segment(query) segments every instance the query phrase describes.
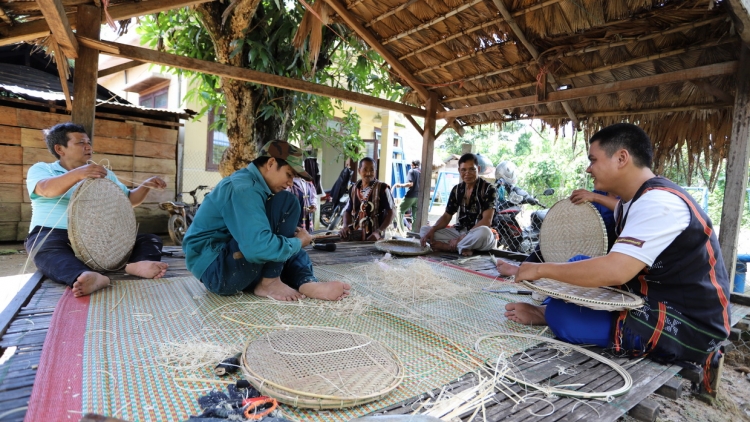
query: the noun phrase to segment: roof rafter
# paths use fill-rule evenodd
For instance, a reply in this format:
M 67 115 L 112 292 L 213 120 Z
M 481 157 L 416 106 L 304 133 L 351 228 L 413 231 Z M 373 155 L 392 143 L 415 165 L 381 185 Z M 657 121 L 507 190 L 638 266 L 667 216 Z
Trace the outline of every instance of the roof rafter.
M 528 39 L 511 15 L 502 0 L 493 0 L 493 2 L 505 19 L 515 35 L 519 39 L 535 60 L 539 60 L 539 51 Z M 564 100 L 561 105 L 568 115 L 572 122 L 574 127 L 578 129 L 578 120 L 570 105 Z M 554 76 L 551 72 L 547 72 L 546 79 L 554 90 L 558 90 L 559 86 Z
M 111 6 L 107 9 L 113 20 L 119 20 L 136 17 L 173 9 L 207 2 L 212 0 L 162 0 L 158 1 L 148 1 Z M 7 45 L 48 36 L 50 33 L 50 28 L 48 24 L 45 20 L 37 20 L 31 22 L 19 24 L 8 27 L 0 27 L 0 45 Z M 71 29 L 76 28 L 76 15 L 74 14 L 69 17 L 69 25 Z M 104 18 L 101 23 L 105 23 Z
M 577 77 L 584 76 L 617 69 L 651 61 L 675 56 L 690 51 L 698 50 L 730 43 L 738 42 L 737 38 L 728 38 L 722 40 L 705 42 L 697 45 L 637 58 L 622 62 L 586 70 L 564 75 L 559 75 L 558 78 L 562 80 L 567 80 Z M 477 93 L 454 97 L 447 98 L 442 101 L 448 103 L 461 100 L 503 93 L 526 88 L 535 85 L 535 81 L 514 85 L 493 90 L 487 90 Z
M 398 34 L 382 41 L 383 46 L 419 31 L 427 28 L 445 20 L 461 12 L 485 1 L 486 0 L 473 0 L 472 2 L 461 6 L 441 16 L 439 16 L 414 28 L 412 28 L 407 31 Z
M 37 3 L 50 29 L 55 40 L 68 58 L 78 58 L 78 44 L 72 31 L 66 13 L 60 0 L 37 0 Z
M 599 45 L 581 48 L 576 50 L 554 53 L 547 51 L 541 53 L 541 56 L 547 61 L 563 57 L 569 57 L 602 50 L 613 47 L 621 46 L 644 41 L 677 32 L 680 32 L 702 26 L 714 23 L 726 19 L 723 17 L 715 17 L 701 21 L 677 26 L 673 28 L 644 35 L 639 37 L 599 44 Z M 414 75 L 420 75 L 429 71 L 446 67 L 446 66 L 486 54 L 503 44 L 496 44 L 484 49 L 475 51 L 468 55 L 464 56 L 416 71 Z M 507 71 L 502 69 L 484 74 L 488 76 L 506 72 Z M 536 63 L 535 60 L 519 64 L 525 66 Z M 482 76 L 482 74 L 478 74 L 471 77 Z
M 462 108 L 438 113 L 438 118 L 444 118 L 457 117 L 490 112 L 506 109 L 565 101 L 649 87 L 674 82 L 733 74 L 737 72 L 738 64 L 737 60 L 670 72 L 638 78 L 559 91 L 548 93 L 546 101 L 539 101 L 536 95 L 528 96 Z
M 378 41 L 374 34 L 366 28 L 337 0 L 325 0 L 353 31 L 363 38 L 365 42 L 381 55 L 386 62 L 415 90 L 423 101 L 427 102 L 431 94 L 425 87 L 423 83 L 416 79 L 402 63 Z M 455 121 L 452 126 L 459 134 L 463 135 L 464 131 Z M 438 105 L 439 111 L 445 111 L 444 107 Z
M 81 45 L 98 50 L 104 54 L 145 62 L 216 75 L 249 82 L 330 97 L 408 114 L 424 117 L 426 112 L 422 109 L 391 101 L 324 85 L 281 76 L 268 74 L 250 69 L 241 68 L 224 64 L 191 58 L 113 42 L 99 41 L 88 38 L 76 36 Z
M 499 17 L 467 29 L 450 35 L 439 40 L 432 44 L 423 47 L 399 57 L 399 61 L 425 51 L 433 48 L 464 35 L 466 35 L 489 26 L 501 23 L 505 21 L 505 17 Z M 549 0 L 515 12 L 511 15 L 514 17 L 522 16 L 532 11 L 540 9 L 553 4 L 559 3 L 564 0 Z

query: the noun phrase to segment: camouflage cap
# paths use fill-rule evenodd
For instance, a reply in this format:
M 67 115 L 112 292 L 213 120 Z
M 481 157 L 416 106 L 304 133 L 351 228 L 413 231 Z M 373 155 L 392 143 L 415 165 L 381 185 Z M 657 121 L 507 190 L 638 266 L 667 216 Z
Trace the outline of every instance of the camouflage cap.
M 287 162 L 297 174 L 299 177 L 312 182 L 312 178 L 305 170 L 303 164 L 303 152 L 297 147 L 282 140 L 274 140 L 265 144 L 260 151 L 259 157 L 265 156 L 283 160 Z

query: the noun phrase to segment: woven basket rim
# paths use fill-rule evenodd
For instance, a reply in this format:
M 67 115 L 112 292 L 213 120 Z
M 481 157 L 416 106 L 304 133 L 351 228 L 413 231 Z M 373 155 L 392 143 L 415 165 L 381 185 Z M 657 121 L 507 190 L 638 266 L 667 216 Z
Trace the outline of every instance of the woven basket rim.
M 643 298 L 632 293 L 623 290 L 610 287 L 606 287 L 588 288 L 580 286 L 576 286 L 548 278 L 544 278 L 537 281 L 558 283 L 560 287 L 570 286 L 579 289 L 590 289 L 591 292 L 604 290 L 613 292 L 613 296 L 618 296 L 631 299 L 628 301 L 606 301 L 597 299 L 593 299 L 564 292 L 551 288 L 541 286 L 532 281 L 524 280 L 521 282 L 528 288 L 543 294 L 568 301 L 574 302 L 583 306 L 590 305 L 597 305 L 597 309 L 601 309 L 605 307 L 610 307 L 614 310 L 634 309 L 642 307 L 645 302 Z
M 420 243 L 408 240 L 396 239 L 391 239 L 389 240 L 380 240 L 375 243 L 375 248 L 381 251 L 397 255 L 410 256 L 418 256 L 432 253 L 432 250 L 429 245 L 422 247 Z M 414 251 L 403 251 L 397 250 L 390 246 L 396 246 L 413 247 Z
M 242 368 L 248 379 L 259 392 L 266 393 L 284 403 L 300 407 L 301 404 L 317 408 L 336 408 L 351 407 L 373 401 L 385 396 L 400 385 L 404 377 L 404 365 L 394 350 L 383 343 L 377 341 L 366 335 L 331 327 L 297 327 L 290 329 L 286 329 L 282 331 L 305 331 L 312 329 L 348 334 L 365 338 L 377 344 L 389 353 L 399 373 L 392 375 L 393 380 L 388 386 L 377 392 L 365 396 L 353 397 L 342 397 L 302 392 L 286 387 L 264 378 L 251 369 L 248 360 L 247 351 L 250 344 L 263 338 L 270 334 L 281 330 L 276 330 L 248 340 L 244 347 L 242 357 Z

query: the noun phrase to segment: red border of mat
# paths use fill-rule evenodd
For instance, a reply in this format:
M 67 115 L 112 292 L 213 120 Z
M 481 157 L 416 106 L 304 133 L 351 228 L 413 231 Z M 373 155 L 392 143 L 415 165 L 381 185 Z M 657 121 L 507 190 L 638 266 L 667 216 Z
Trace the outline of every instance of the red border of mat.
M 74 297 L 71 289 L 67 288 L 55 308 L 45 340 L 41 357 L 26 415 L 25 421 L 67 421 L 81 419 L 82 399 L 83 355 L 90 296 Z

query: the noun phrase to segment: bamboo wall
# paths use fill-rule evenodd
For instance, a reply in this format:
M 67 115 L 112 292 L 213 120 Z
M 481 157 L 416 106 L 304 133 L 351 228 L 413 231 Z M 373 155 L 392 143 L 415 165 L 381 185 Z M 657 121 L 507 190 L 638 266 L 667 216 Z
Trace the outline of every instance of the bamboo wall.
M 168 214 L 158 208 L 158 202 L 174 200 L 176 181 L 176 158 L 178 130 L 152 126 L 141 122 L 108 120 L 96 118 L 93 141 L 94 151 L 93 160 L 100 163 L 105 159 L 109 159 L 110 167 L 124 184 L 132 188 L 149 177 L 159 175 L 168 183 L 165 191 L 151 191 L 144 202 L 134 210 L 140 233 L 166 233 Z M 69 115 L 0 106 L 0 241 L 24 240 L 28 233 L 31 216 L 31 204 L 25 184 L 27 170 L 37 162 L 55 162 L 55 158 L 47 149 L 41 129 L 48 128 L 55 124 L 71 120 Z

